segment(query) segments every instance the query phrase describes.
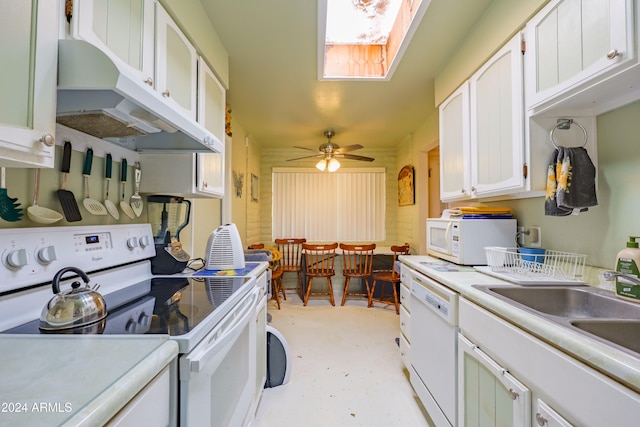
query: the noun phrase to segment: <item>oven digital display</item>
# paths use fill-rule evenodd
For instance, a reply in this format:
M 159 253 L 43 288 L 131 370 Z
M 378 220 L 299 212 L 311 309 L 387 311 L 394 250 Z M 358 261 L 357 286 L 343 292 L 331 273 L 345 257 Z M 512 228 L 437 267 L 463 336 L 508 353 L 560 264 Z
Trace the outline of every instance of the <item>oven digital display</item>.
M 99 236 L 97 235 L 92 235 L 88 236 L 85 236 L 85 242 L 88 244 L 95 244 L 100 242 Z

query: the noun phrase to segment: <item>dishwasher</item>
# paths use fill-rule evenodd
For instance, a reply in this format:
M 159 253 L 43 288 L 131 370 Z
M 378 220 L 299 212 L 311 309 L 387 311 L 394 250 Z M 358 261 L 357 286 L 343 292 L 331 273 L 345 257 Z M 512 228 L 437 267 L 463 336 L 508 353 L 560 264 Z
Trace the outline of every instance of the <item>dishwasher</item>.
M 458 294 L 424 275 L 414 275 L 411 282 L 411 360 L 410 381 L 422 403 L 436 425 L 448 427 L 457 425 L 457 343 L 458 321 Z

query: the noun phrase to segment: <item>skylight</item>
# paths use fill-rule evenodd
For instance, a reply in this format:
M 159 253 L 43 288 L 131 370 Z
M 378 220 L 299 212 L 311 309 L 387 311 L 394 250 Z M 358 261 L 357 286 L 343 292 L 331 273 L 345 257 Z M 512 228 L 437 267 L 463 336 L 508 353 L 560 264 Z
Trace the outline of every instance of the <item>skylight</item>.
M 319 0 L 319 79 L 389 79 L 401 57 L 428 5 L 431 0 Z

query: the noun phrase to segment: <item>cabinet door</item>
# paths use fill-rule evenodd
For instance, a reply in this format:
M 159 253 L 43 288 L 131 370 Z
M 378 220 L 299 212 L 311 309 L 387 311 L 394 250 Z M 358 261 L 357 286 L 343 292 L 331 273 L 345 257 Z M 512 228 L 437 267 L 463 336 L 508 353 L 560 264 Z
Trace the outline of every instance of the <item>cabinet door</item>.
M 607 75 L 637 60 L 633 47 L 633 0 L 555 0 L 539 12 L 527 25 L 527 38 L 528 49 L 531 53 L 528 57 L 527 76 L 527 103 L 530 108 L 561 94 L 574 87 L 591 82 L 594 78 Z
M 198 57 L 198 109 L 197 120 L 221 142 L 224 142 L 225 126 L 226 91 L 202 57 Z
M 466 81 L 462 86 L 455 91 L 451 96 L 440 105 L 439 110 L 440 146 L 440 171 L 441 175 L 440 186 L 441 200 L 445 201 L 470 197 L 469 155 L 469 85 Z
M 73 37 L 85 40 L 120 62 L 129 66 L 132 72 L 138 76 L 139 80 L 153 87 L 154 67 L 154 0 L 76 0 L 74 4 L 73 21 Z
M 224 197 L 224 152 L 220 153 L 200 153 L 196 154 L 197 158 L 198 171 L 197 172 L 197 190 L 207 195 L 218 197 Z
M 194 47 L 164 9 L 156 2 L 156 88 L 167 101 L 180 108 L 189 118 L 196 119 L 196 92 L 197 70 L 197 54 Z
M 471 167 L 471 191 L 473 196 L 479 197 L 497 194 L 504 194 L 524 188 L 525 180 L 523 173 L 524 162 L 523 103 L 523 64 L 521 48 L 521 38 L 518 34 L 480 68 L 470 79 Z
M 469 427 L 482 426 L 506 426 L 521 427 L 530 426 L 531 400 L 530 391 L 507 371 L 461 334 L 458 334 L 458 365 L 459 397 L 458 401 L 459 419 L 462 425 Z
M 20 0 L 22 1 L 0 0 L 3 13 L 0 19 L 0 61 L 3 69 L 0 86 L 0 164 L 8 167 L 31 166 L 53 167 L 55 144 L 56 75 L 57 65 L 58 24 L 57 1 Z

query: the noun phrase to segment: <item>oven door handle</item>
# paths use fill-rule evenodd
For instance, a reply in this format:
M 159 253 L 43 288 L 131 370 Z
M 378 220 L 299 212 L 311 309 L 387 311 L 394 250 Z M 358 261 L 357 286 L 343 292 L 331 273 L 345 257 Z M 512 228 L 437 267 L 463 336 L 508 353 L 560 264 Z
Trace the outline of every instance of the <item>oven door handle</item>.
M 224 347 L 228 341 L 234 339 L 236 333 L 248 323 L 251 316 L 255 315 L 255 307 L 259 294 L 259 289 L 253 289 L 248 296 L 241 301 L 223 321 L 211 331 L 208 335 L 188 357 L 190 371 L 197 373 L 205 369 L 210 360 L 220 355 L 221 347 Z

